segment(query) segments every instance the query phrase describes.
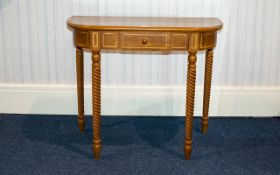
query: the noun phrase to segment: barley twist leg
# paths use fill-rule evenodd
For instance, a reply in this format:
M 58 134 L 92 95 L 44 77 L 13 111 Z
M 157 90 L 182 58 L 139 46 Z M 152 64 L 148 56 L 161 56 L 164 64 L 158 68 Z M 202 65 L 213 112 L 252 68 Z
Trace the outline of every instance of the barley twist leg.
M 213 49 L 209 49 L 211 50 L 207 50 L 206 55 L 205 70 L 204 85 L 204 89 L 203 106 L 203 115 L 201 123 L 201 127 L 202 133 L 206 133 L 208 128 L 208 121 L 209 103 L 210 99 L 211 85 L 212 74 L 213 56 Z
M 83 63 L 84 65 L 83 51 L 81 48 L 77 48 L 76 51 L 76 69 L 77 83 L 78 105 L 78 121 L 77 119 L 79 130 L 80 128 L 80 132 L 83 132 L 85 127 L 84 107 L 84 74 Z
M 194 103 L 195 91 L 196 71 L 196 62 L 197 58 L 196 56 L 196 52 L 189 52 L 188 61 L 188 65 L 187 82 L 187 86 L 186 105 L 186 112 L 185 121 L 186 125 L 185 132 L 185 149 L 184 147 L 185 154 L 185 158 L 186 160 L 190 159 L 191 154 L 192 150 L 192 135 L 193 119 Z
M 100 56 L 100 52 L 93 52 L 92 55 L 92 94 L 93 114 L 93 143 L 92 147 L 95 159 L 100 159 L 101 147 L 100 127 L 100 123 L 101 117 L 100 119 L 101 103 L 101 71 Z

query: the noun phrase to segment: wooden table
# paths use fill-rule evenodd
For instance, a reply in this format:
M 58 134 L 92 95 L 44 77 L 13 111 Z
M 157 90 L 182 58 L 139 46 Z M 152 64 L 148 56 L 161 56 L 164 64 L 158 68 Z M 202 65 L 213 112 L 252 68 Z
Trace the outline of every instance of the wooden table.
M 104 49 L 122 51 L 122 50 L 137 51 L 160 51 L 166 53 L 173 51 L 188 51 L 187 88 L 186 92 L 185 139 L 185 145 L 184 147 L 185 159 L 189 159 L 192 151 L 192 136 L 193 118 L 195 89 L 197 52 L 206 50 L 205 75 L 203 104 L 202 131 L 204 134 L 208 127 L 208 115 L 210 95 L 213 57 L 213 50 L 216 44 L 217 31 L 221 29 L 223 25 L 219 19 L 215 18 L 171 18 L 137 17 L 116 17 L 74 16 L 68 19 L 67 24 L 73 31 L 74 44 L 76 47 L 76 62 L 77 82 L 78 104 L 78 125 L 82 133 L 85 127 L 84 108 L 84 84 L 83 49 L 89 49 L 92 53 L 92 87 L 93 121 L 93 144 L 92 146 L 95 159 L 99 159 L 101 151 L 100 123 L 101 99 L 101 60 L 100 51 Z

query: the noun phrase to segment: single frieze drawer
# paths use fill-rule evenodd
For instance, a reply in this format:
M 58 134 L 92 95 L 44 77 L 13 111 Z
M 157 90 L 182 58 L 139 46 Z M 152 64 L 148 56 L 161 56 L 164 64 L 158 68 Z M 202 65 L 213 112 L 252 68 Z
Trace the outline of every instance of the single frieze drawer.
M 146 33 L 122 32 L 121 35 L 121 49 L 132 49 L 151 50 L 165 50 L 169 49 L 169 44 L 170 34 L 168 33 Z

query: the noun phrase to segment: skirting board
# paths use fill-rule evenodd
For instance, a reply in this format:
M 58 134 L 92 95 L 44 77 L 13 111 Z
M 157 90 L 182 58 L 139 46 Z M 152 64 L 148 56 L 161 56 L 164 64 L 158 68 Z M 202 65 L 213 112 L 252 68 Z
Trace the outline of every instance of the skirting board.
M 102 86 L 102 111 L 102 115 L 111 115 L 148 116 L 185 116 L 185 87 L 142 87 Z M 4 84 L 0 86 L 0 113 L 42 114 L 77 114 L 76 86 L 46 85 L 10 85 Z M 280 116 L 280 87 L 274 88 L 269 88 L 265 87 L 261 88 L 237 88 L 213 87 L 211 92 L 210 111 L 210 116 L 259 116 L 263 117 L 268 116 Z M 202 116 L 203 87 L 197 87 L 195 101 L 195 116 Z M 91 102 L 91 87 L 85 86 L 85 112 L 88 116 L 92 113 Z

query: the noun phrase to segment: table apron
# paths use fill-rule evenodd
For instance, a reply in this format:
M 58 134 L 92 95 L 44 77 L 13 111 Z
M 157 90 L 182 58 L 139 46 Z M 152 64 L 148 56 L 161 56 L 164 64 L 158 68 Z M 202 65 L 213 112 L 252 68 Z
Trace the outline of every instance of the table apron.
M 216 46 L 216 42 L 217 32 L 171 32 L 149 31 L 148 32 L 142 31 L 85 31 L 75 30 L 73 33 L 74 41 L 74 45 L 79 48 L 86 48 L 94 51 L 97 50 L 113 50 L 150 51 L 195 51 L 212 49 Z

